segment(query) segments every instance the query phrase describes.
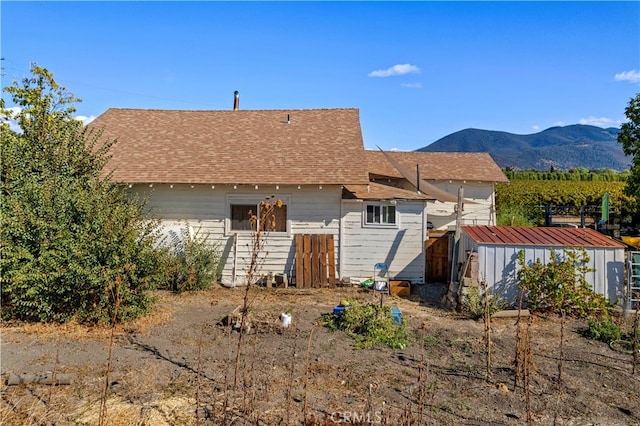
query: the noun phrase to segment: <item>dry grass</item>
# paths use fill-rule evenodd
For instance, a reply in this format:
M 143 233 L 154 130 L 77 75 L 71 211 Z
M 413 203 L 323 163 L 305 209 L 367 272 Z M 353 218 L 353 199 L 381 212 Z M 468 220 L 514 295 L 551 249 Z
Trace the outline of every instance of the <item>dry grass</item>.
M 371 301 L 370 294 L 356 289 L 315 290 L 304 294 L 290 294 L 257 288 L 251 290 L 250 320 L 267 324 L 261 331 L 246 336 L 237 389 L 232 386 L 237 335 L 216 323 L 221 312 L 242 302 L 243 291 L 223 291 L 170 296 L 158 303 L 158 312 L 136 325 L 137 341 L 153 346 L 158 352 L 143 349 L 122 338 L 117 341 L 118 349 L 107 400 L 107 425 L 181 425 L 282 424 L 332 425 L 344 410 L 370 414 L 383 425 L 442 424 L 481 424 L 478 419 L 487 414 L 486 423 L 512 421 L 504 413 L 517 414 L 520 423 L 527 421 L 527 410 L 536 422 L 544 407 L 551 407 L 545 393 L 556 380 L 557 356 L 557 327 L 539 333 L 548 321 L 532 324 L 521 323 L 520 359 L 523 369 L 511 368 L 516 340 L 513 320 L 497 321 L 492 331 L 495 381 L 508 382 L 513 373 L 521 372 L 520 385 L 511 392 L 503 392 L 486 383 L 483 376 L 485 347 L 482 323 L 455 318 L 452 313 L 434 311 L 417 303 L 389 298 L 385 303 L 398 303 L 423 345 L 412 345 L 403 352 L 384 349 L 353 351 L 343 335 L 313 326 L 313 317 L 342 298 L 365 302 Z M 1 387 L 0 417 L 6 425 L 93 425 L 98 424 L 109 328 L 84 327 L 73 324 L 58 326 L 14 325 L 14 331 L 24 326 L 31 342 L 63 336 L 60 373 L 72 373 L 80 379 L 71 386 L 52 387 L 27 385 Z M 578 379 L 576 360 L 586 352 L 576 352 L 573 346 L 581 337 L 572 335 L 566 349 L 568 363 L 561 375 L 574 387 Z M 69 363 L 74 339 L 84 341 L 78 348 L 98 348 L 95 364 Z M 551 339 L 555 348 L 535 358 L 545 369 L 545 374 L 537 375 L 527 384 L 524 377 L 533 375 L 532 351 Z M 290 330 L 279 327 L 277 316 L 289 308 L 293 309 L 293 325 Z M 561 425 L 571 414 L 571 398 L 563 398 L 557 415 Z M 57 364 L 53 340 L 48 346 L 54 350 L 36 361 L 36 365 Z M 616 393 L 619 406 L 636 407 L 637 397 L 632 395 L 627 403 L 622 403 Z M 625 381 L 611 379 L 598 395 Z M 584 363 L 587 369 L 609 374 L 597 364 Z M 598 354 L 597 363 L 615 359 L 603 347 L 605 358 Z M 185 313 L 195 312 L 189 322 L 183 321 Z M 525 403 L 527 385 L 531 390 L 529 404 Z M 123 325 L 117 331 L 123 334 L 132 332 Z M 172 333 L 161 327 L 152 328 L 166 323 Z M 495 416 L 496 409 L 501 412 L 502 418 Z M 186 322 L 191 328 L 180 329 Z M 98 340 L 95 345 L 86 338 Z
M 75 340 L 92 339 L 109 339 L 112 327 L 108 325 L 91 325 L 81 324 L 74 321 L 62 324 L 52 323 L 33 323 L 17 321 L 6 321 L 0 323 L 0 330 L 4 338 L 11 338 L 11 333 L 23 333 L 29 335 L 36 335 L 43 341 L 55 340 L 62 336 Z M 159 291 L 155 293 L 157 301 L 150 313 L 139 319 L 115 325 L 115 335 L 121 335 L 133 332 L 143 332 L 148 328 L 165 324 L 174 318 L 175 309 L 170 302 L 174 300 L 179 300 L 179 296 L 170 295 L 165 292 Z M 192 300 L 192 298 L 184 300 Z

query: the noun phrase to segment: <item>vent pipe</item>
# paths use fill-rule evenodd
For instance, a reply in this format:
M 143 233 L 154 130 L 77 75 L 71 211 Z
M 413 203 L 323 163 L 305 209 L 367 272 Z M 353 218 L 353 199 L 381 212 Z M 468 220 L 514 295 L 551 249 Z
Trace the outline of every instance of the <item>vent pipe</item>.
M 236 91 L 234 91 L 234 99 L 233 110 L 239 110 L 239 93 L 236 89 Z

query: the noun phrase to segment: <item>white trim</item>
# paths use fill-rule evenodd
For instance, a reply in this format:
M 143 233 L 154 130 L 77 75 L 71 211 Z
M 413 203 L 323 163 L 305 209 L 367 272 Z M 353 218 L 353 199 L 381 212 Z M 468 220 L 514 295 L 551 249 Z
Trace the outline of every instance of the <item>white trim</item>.
M 392 203 L 388 201 L 368 201 L 363 203 L 362 216 L 362 226 L 368 228 L 399 229 L 400 225 L 400 215 L 399 215 L 396 203 Z M 381 207 L 393 207 L 394 209 L 395 223 L 367 223 L 367 208 L 370 206 Z

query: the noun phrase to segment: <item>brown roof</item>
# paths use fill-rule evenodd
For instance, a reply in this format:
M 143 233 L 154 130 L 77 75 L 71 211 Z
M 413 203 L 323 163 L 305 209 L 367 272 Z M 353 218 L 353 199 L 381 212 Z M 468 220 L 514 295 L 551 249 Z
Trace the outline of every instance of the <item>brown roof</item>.
M 117 138 L 118 142 L 112 150 L 112 157 L 105 170 L 113 172 L 113 181 L 131 183 L 204 183 L 271 184 L 367 184 L 368 178 L 358 109 L 194 111 L 125 109 L 109 109 L 90 124 L 90 127 L 105 128 L 105 140 Z
M 496 226 L 462 226 L 463 231 L 467 234 L 477 243 L 495 245 L 513 245 L 559 247 L 588 247 L 611 248 L 625 248 L 623 244 L 599 232 L 589 228 L 524 227 Z
M 394 159 L 403 166 L 416 170 L 416 165 L 420 164 L 420 178 L 428 180 L 461 180 L 495 182 L 508 182 L 507 178 L 499 167 L 488 153 L 459 153 L 437 152 L 387 152 Z M 401 178 L 402 176 L 385 157 L 381 151 L 367 150 L 366 154 L 369 172 L 376 175 Z
M 394 199 L 417 200 L 433 200 L 435 198 L 428 195 L 387 185 L 372 182 L 367 185 L 345 185 L 343 192 L 343 198 L 348 199 L 375 200 L 389 200 Z

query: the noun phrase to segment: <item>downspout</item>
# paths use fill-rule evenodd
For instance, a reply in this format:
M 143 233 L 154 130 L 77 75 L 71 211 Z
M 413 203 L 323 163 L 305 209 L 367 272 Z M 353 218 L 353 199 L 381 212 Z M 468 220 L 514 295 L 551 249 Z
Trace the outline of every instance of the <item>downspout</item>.
M 338 254 L 339 258 L 338 265 L 337 277 L 342 279 L 342 272 L 344 269 L 344 258 L 343 254 L 344 246 L 344 201 L 341 194 L 340 199 L 340 210 L 339 233 L 339 237 Z
M 423 202 L 423 210 L 422 233 L 422 239 L 421 243 L 423 264 L 421 269 L 422 277 L 421 283 L 426 284 L 426 275 L 427 261 L 426 257 L 427 253 L 426 249 L 426 245 L 428 230 L 428 204 L 425 199 Z

